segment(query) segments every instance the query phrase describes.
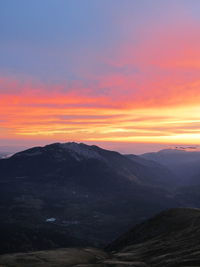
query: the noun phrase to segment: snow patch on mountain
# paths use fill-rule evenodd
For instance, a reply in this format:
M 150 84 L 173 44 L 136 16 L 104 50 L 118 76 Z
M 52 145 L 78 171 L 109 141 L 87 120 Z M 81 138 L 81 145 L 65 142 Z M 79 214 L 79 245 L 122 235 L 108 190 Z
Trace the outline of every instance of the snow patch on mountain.
M 70 142 L 68 143 L 60 144 L 62 147 L 63 148 L 70 152 L 70 153 L 76 160 L 80 161 L 85 158 L 88 159 L 95 159 L 104 160 L 105 162 L 105 158 L 104 158 L 96 151 L 91 147 L 81 143 L 79 144 L 74 142 Z
M 0 156 L 0 158 L 5 159 L 12 157 L 14 154 L 13 152 L 12 154 L 8 154 Z

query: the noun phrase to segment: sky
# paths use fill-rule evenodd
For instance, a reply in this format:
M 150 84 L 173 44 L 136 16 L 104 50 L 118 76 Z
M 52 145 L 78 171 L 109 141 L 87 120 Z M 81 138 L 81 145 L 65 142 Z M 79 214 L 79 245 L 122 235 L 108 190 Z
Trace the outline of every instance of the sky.
M 137 153 L 154 150 L 173 145 L 200 145 L 200 139 L 200 0 L 33 0 L 0 0 L 0 146 L 11 146 L 15 147 L 41 145 L 53 142 L 65 142 L 69 141 L 84 142 L 90 144 L 98 144 L 106 148 L 113 149 L 128 153 Z

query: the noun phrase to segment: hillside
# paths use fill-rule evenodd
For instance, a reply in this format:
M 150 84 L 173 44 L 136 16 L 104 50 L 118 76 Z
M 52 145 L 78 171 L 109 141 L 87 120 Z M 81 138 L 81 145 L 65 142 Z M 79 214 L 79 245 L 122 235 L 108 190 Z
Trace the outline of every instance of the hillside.
M 109 245 L 105 251 L 92 248 L 71 248 L 46 251 L 41 251 L 29 253 L 8 254 L 0 256 L 0 263 L 5 267 L 50 267 L 70 267 L 124 267 L 128 266 L 137 267 L 180 267 L 187 266 L 189 267 L 200 266 L 200 209 L 180 208 L 165 211 L 160 213 L 154 217 L 136 226 Z
M 0 245 L 0 253 L 25 251 L 71 246 L 103 246 L 115 238 L 133 223 L 138 223 L 145 219 L 162 210 L 171 207 L 178 206 L 178 200 L 174 200 L 168 189 L 164 175 L 153 177 L 148 167 L 130 159 L 119 153 L 102 149 L 96 146 L 89 146 L 84 144 L 70 143 L 61 144 L 57 143 L 41 147 L 36 147 L 17 153 L 9 158 L 0 160 L 0 209 L 1 213 L 0 234 L 4 241 Z M 48 231 L 52 235 L 47 235 Z
M 177 183 L 181 186 L 185 186 L 200 185 L 200 151 L 189 151 L 182 149 L 165 149 L 157 152 L 149 153 L 142 154 L 141 157 L 148 160 L 151 160 L 160 164 L 166 167 L 173 173 L 177 180 Z
M 118 239 L 108 246 L 108 250 L 111 251 L 115 250 L 114 254 L 117 259 L 136 261 L 142 260 L 149 266 L 164 266 L 168 267 L 191 266 L 200 266 L 200 252 L 199 254 L 200 246 L 200 209 L 180 208 L 178 209 L 173 209 L 162 212 L 151 219 L 146 221 L 143 223 L 136 226 Z
M 132 154 L 126 155 L 126 157 L 130 159 L 135 163 L 137 163 L 138 167 L 137 172 L 138 176 L 145 181 L 148 181 L 149 185 L 155 184 L 156 183 L 160 186 L 167 188 L 168 187 L 174 186 L 178 186 L 177 178 L 176 174 L 171 171 L 166 165 L 159 163 L 156 161 L 150 159 L 146 159 L 145 157 Z

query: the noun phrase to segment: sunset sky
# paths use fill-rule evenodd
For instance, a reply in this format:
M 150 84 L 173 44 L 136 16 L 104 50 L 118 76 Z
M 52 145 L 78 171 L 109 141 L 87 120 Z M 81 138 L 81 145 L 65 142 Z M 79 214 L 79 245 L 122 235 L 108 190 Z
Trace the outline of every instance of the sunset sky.
M 107 148 L 117 149 L 123 152 L 137 152 L 165 147 L 171 145 L 200 145 L 200 0 L 0 0 L 0 146 L 30 146 L 56 142 L 76 141 L 102 145 Z

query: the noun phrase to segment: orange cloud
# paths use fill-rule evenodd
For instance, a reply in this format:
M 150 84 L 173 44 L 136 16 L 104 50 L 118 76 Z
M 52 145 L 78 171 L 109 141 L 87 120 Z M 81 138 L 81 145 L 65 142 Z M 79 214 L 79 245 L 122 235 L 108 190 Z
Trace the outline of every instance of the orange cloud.
M 22 81 L 10 78 L 0 77 L 0 138 L 50 138 L 56 140 L 69 140 L 121 142 L 148 142 L 194 144 L 200 144 L 200 109 L 199 105 L 200 99 L 200 80 L 199 76 L 200 62 L 200 30 L 189 21 L 184 24 L 155 26 L 148 29 L 140 30 L 140 40 L 136 43 L 131 41 L 127 44 L 122 42 L 108 57 L 103 59 L 109 71 L 102 71 L 100 75 L 92 72 L 86 74 L 87 85 L 83 82 L 67 82 L 55 85 L 46 84 L 33 81 Z
M 1 129 L 0 138 L 33 138 L 38 139 L 42 138 L 60 140 L 106 141 L 133 142 L 143 142 L 180 143 L 196 144 L 200 135 L 200 120 L 198 116 L 200 109 L 196 103 L 197 99 L 190 98 L 188 102 L 188 92 L 182 92 L 182 98 L 185 94 L 187 100 L 184 104 L 177 101 L 166 103 L 166 107 L 163 103 L 150 102 L 146 96 L 139 95 L 129 99 L 124 103 L 122 98 L 119 93 L 117 101 L 113 101 L 112 96 L 98 96 L 85 94 L 79 90 L 71 92 L 65 92 L 55 87 L 55 90 L 48 91 L 43 89 L 39 90 L 37 86 L 35 91 L 34 87 L 23 89 L 18 95 L 16 92 L 18 88 L 15 88 L 18 82 L 10 82 L 10 94 L 1 93 L 0 98 Z

